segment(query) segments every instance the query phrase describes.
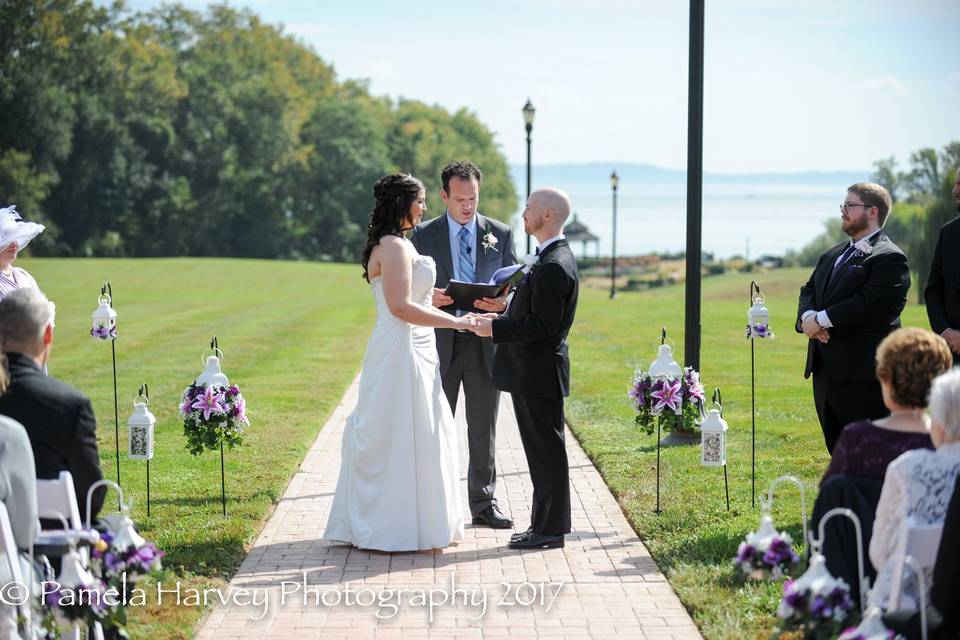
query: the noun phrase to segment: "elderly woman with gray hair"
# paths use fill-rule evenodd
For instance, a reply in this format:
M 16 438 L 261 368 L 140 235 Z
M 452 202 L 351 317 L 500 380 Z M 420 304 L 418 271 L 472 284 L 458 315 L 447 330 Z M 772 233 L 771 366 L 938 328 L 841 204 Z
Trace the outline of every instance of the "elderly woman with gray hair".
M 919 526 L 942 525 L 955 482 L 960 474 L 960 369 L 955 368 L 935 378 L 932 385 L 927 409 L 930 416 L 930 436 L 936 450 L 918 449 L 904 453 L 892 462 L 887 470 L 877 510 L 869 551 L 870 560 L 878 571 L 876 583 L 871 593 L 871 602 L 882 607 L 886 606 L 892 587 L 892 575 L 896 566 L 903 562 L 903 523 L 909 518 Z M 902 591 L 902 607 L 915 608 L 918 604 L 918 581 L 909 572 L 909 567 L 905 573 L 906 582 Z M 954 545 L 957 541 L 943 541 Z

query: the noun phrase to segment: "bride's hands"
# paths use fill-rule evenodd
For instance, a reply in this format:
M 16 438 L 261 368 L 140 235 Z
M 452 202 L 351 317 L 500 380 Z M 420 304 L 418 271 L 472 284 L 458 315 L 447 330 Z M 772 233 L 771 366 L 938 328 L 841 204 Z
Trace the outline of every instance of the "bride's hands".
M 470 313 L 454 319 L 455 329 L 462 331 L 472 331 L 478 322 L 477 315 Z

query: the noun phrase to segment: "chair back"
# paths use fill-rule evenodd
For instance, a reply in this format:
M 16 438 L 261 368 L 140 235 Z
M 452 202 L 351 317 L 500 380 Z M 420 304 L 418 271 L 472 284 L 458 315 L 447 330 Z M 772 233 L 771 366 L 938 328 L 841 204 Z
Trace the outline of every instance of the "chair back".
M 61 471 L 57 479 L 49 480 L 38 479 L 36 483 L 38 512 L 55 512 L 65 515 L 71 529 L 81 530 L 82 526 L 77 499 L 75 494 L 72 476 L 69 471 Z
M 934 566 L 943 530 L 942 523 L 934 525 L 919 524 L 912 518 L 908 517 L 903 521 L 900 547 L 891 578 L 891 590 L 887 605 L 887 610 L 896 610 L 900 608 L 900 602 L 903 589 L 905 576 L 906 558 L 910 557 L 912 566 L 918 574 L 931 570 Z M 921 583 L 921 595 L 925 601 L 925 593 Z

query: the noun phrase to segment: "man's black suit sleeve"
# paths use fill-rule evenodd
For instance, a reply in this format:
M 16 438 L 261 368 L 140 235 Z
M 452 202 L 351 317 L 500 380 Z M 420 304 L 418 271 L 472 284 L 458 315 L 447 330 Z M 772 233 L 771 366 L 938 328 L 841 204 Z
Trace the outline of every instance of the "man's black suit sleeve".
M 857 329 L 876 325 L 878 317 L 893 320 L 901 313 L 906 303 L 906 296 L 910 283 L 909 268 L 906 256 L 899 252 L 889 252 L 875 257 L 866 282 L 851 296 L 825 309 L 834 329 Z
M 822 255 L 813 271 L 812 271 L 808 282 L 801 287 L 795 328 L 798 333 L 802 333 L 802 316 L 805 311 L 810 310 L 816 310 L 815 303 L 815 284 L 814 277 L 822 262 L 823 257 Z
M 96 423 L 90 400 L 85 398 L 80 403 L 75 421 L 74 437 L 75 441 L 65 448 L 65 454 L 67 458 L 68 469 L 72 475 L 82 518 L 86 519 L 86 501 L 89 488 L 96 482 L 103 478 L 101 470 L 96 437 Z M 90 521 L 94 520 L 101 509 L 106 491 L 106 487 L 100 487 L 94 493 L 91 505 Z
M 493 342 L 498 343 L 519 343 L 536 341 L 560 334 L 566 308 L 565 301 L 573 282 L 560 264 L 547 262 L 537 266 L 535 274 L 530 274 L 531 298 L 530 311 L 524 316 L 515 318 L 507 315 L 493 321 Z
M 943 270 L 942 247 L 945 230 L 941 229 L 932 259 L 927 285 L 924 291 L 924 297 L 927 313 L 932 330 L 940 335 L 950 327 L 946 310 Z

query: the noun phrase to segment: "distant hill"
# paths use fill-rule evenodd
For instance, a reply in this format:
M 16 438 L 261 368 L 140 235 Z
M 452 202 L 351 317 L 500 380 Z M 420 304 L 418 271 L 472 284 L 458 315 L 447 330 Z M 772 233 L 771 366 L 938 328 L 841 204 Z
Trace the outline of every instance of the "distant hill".
M 617 163 L 582 163 L 533 165 L 533 180 L 534 184 L 578 185 L 602 183 L 608 184 L 610 172 L 615 168 L 623 183 L 628 184 L 681 184 L 686 182 L 686 171 L 667 169 L 647 164 Z M 704 182 L 714 184 L 766 184 L 789 185 L 795 184 L 843 186 L 868 179 L 871 171 L 817 171 L 786 173 L 723 174 L 711 173 L 705 174 Z M 515 183 L 520 190 L 526 189 L 526 165 L 511 165 L 510 170 Z

